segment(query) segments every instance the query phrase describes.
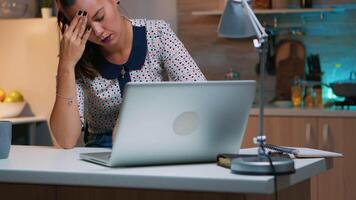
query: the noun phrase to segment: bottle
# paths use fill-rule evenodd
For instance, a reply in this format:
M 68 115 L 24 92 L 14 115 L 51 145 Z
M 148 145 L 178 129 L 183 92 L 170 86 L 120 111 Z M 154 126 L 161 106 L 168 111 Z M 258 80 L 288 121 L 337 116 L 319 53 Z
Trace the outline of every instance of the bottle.
M 292 82 L 291 85 L 291 100 L 293 107 L 300 107 L 302 103 L 302 96 L 303 90 L 302 86 L 301 81 L 297 75 Z
M 310 108 L 314 107 L 315 103 L 315 98 L 314 91 L 312 87 L 308 87 L 307 90 L 306 96 L 304 98 L 304 107 L 309 108 Z
M 237 72 L 232 70 L 234 69 L 230 68 L 230 70 L 227 74 L 226 72 L 224 79 L 225 77 L 225 80 L 239 80 L 240 78 L 240 74 Z
M 312 6 L 312 0 L 300 0 L 300 7 L 303 8 L 311 8 Z
M 323 107 L 322 100 L 322 90 L 321 86 L 316 86 L 314 87 L 315 95 L 315 106 L 319 108 L 322 108 Z

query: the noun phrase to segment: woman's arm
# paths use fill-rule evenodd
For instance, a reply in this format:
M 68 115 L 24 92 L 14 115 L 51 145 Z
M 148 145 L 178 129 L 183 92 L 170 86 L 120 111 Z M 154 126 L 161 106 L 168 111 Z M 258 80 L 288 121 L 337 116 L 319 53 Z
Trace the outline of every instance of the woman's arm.
M 91 30 L 86 28 L 87 22 L 87 16 L 80 15 L 76 15 L 73 19 L 70 25 L 66 27 L 60 46 L 60 58 L 57 73 L 57 91 L 55 103 L 50 118 L 50 125 L 54 139 L 54 143 L 58 145 L 62 148 L 73 148 L 76 144 L 81 132 L 81 124 L 79 112 L 77 104 L 77 98 L 75 74 L 75 66 L 81 57 L 84 51 L 86 43 L 89 37 Z
M 54 106 L 51 115 L 50 120 L 50 124 L 53 136 L 57 145 L 62 148 L 73 148 L 76 144 L 81 132 L 81 125 L 77 103 L 76 95 L 77 96 L 74 70 L 69 68 L 74 68 L 69 64 L 63 63 L 59 63 L 57 75 L 57 93 Z

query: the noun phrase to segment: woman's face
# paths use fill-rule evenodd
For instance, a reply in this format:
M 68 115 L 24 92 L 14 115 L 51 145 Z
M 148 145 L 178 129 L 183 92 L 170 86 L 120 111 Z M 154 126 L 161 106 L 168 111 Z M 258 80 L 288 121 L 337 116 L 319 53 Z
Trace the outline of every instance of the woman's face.
M 92 32 L 89 38 L 89 41 L 96 44 L 109 47 L 110 46 L 116 44 L 121 35 L 120 33 L 123 31 L 124 25 L 124 21 L 121 16 L 117 8 L 117 4 L 118 0 L 76 0 L 74 4 L 69 7 L 64 9 L 64 13 L 67 18 L 71 21 L 79 10 L 87 12 L 88 20 L 88 26 L 92 28 Z

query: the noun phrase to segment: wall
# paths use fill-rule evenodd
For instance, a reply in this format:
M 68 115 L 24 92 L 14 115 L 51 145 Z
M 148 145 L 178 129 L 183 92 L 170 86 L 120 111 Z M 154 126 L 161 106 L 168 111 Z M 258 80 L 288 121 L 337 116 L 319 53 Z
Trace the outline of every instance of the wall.
M 197 63 L 209 80 L 219 80 L 224 79 L 224 75 L 231 69 L 240 73 L 241 75 L 241 79 L 256 79 L 255 67 L 258 57 L 251 41 L 249 40 L 236 40 L 220 38 L 217 37 L 217 26 L 219 22 L 220 16 L 195 16 L 191 13 L 195 11 L 214 10 L 218 5 L 218 0 L 205 0 L 204 2 L 196 0 L 178 0 L 178 16 L 179 36 Z M 273 85 L 273 79 L 267 78 L 268 85 Z M 266 88 L 266 92 L 270 94 L 270 88 Z
M 213 10 L 217 8 L 218 4 L 218 0 L 205 0 L 204 2 L 197 0 L 178 0 L 178 14 L 179 36 L 201 68 L 210 80 L 224 79 L 225 73 L 229 72 L 230 68 L 240 73 L 242 79 L 259 79 L 255 72 L 258 56 L 250 40 L 236 40 L 217 38 L 217 27 L 219 22 L 220 16 L 193 16 L 191 12 L 196 11 Z M 355 27 L 355 10 L 351 9 L 355 7 L 354 0 L 344 0 L 340 1 L 332 0 L 315 0 L 314 2 L 316 7 L 333 5 L 336 3 L 343 3 L 342 8 L 346 2 L 351 4 L 346 6 L 352 10 L 324 14 L 323 20 L 320 19 L 320 14 L 296 15 L 279 15 L 278 18 L 279 25 L 283 26 L 292 22 L 303 26 L 304 36 L 298 36 L 288 35 L 286 36 L 301 40 L 305 44 L 307 53 L 319 53 L 321 57 L 322 70 L 325 72 L 324 81 L 329 82 L 338 79 L 344 79 L 351 69 L 356 69 L 353 65 L 356 60 L 354 47 L 356 44 L 353 38 L 356 34 Z M 275 76 L 266 76 L 266 101 L 273 99 L 275 91 Z M 273 17 L 262 17 L 262 21 L 273 24 Z M 324 97 L 331 97 L 330 90 L 324 90 Z
M 56 22 L 55 18 L 47 19 L 35 19 L 0 20 L 0 87 L 7 91 L 14 90 L 18 90 L 23 93 L 25 99 L 28 103 L 24 115 L 33 115 L 49 118 L 53 105 L 55 97 L 55 81 L 59 50 L 59 42 Z
M 121 0 L 121 4 L 124 10 L 129 18 L 136 18 L 159 19 L 163 19 L 167 21 L 175 32 L 177 29 L 177 6 L 176 0 Z

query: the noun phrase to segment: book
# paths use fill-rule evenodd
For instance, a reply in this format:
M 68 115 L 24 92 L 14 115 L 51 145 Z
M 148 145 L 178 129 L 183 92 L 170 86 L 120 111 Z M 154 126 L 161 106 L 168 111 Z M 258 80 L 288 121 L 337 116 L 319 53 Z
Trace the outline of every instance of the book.
M 232 159 L 237 158 L 242 156 L 238 154 L 229 154 L 221 153 L 223 154 L 218 154 L 217 159 L 217 165 L 221 166 L 222 167 L 230 169 L 231 164 L 232 160 Z
M 247 157 L 252 156 L 257 154 L 236 154 L 226 153 L 222 153 L 217 155 L 217 165 L 222 167 L 230 169 L 231 163 L 233 159 L 241 157 Z M 271 153 L 274 154 L 281 154 L 279 153 Z

